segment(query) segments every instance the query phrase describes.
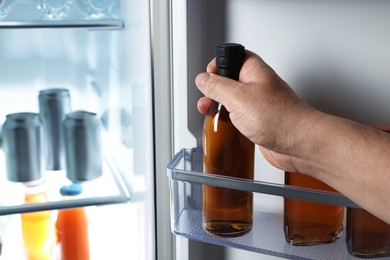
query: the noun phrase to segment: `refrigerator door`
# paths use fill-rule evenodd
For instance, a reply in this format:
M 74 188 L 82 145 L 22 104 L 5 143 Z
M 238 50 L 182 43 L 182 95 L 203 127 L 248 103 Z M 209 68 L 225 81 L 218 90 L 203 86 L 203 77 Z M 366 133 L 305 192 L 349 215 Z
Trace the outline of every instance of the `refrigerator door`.
M 57 209 L 86 206 L 89 220 L 91 259 L 156 259 L 155 202 L 155 151 L 153 113 L 153 104 L 150 1 L 123 0 L 99 1 L 82 1 L 76 0 L 56 1 L 26 0 L 0 1 L 0 120 L 1 125 L 8 114 L 21 112 L 40 113 L 38 98 L 39 91 L 44 89 L 63 88 L 69 90 L 72 111 L 82 110 L 95 114 L 99 122 L 101 146 L 85 152 L 85 158 L 99 158 L 99 149 L 102 153 L 102 175 L 94 180 L 82 182 L 84 190 L 82 197 L 64 201 L 59 192 L 59 188 L 70 183 L 67 167 L 53 170 L 42 166 L 49 202 L 25 205 L 24 200 L 25 185 L 7 180 L 3 150 L 1 154 L 0 198 L 1 202 L 0 215 L 10 215 L 2 239 L 3 245 L 1 259 L 24 259 L 20 215 L 15 213 L 51 210 L 53 225 L 56 221 Z M 7 14 L 2 13 L 11 1 L 15 3 Z M 88 168 L 88 163 L 78 162 L 77 168 Z M 75 145 L 81 145 L 79 140 Z
M 215 45 L 224 42 L 236 42 L 257 53 L 285 79 L 304 101 L 323 111 L 369 124 L 390 121 L 389 104 L 386 99 L 390 78 L 385 69 L 389 67 L 388 50 L 389 38 L 386 33 L 389 22 L 389 17 L 384 10 L 388 10 L 389 2 L 343 1 L 334 2 L 324 1 L 254 1 L 250 0 L 178 1 L 172 0 L 172 39 L 174 109 L 174 153 L 184 148 L 192 148 L 200 145 L 203 118 L 196 109 L 196 102 L 201 95 L 194 84 L 194 79 L 199 72 L 205 71 L 207 63 L 215 56 Z M 232 260 L 248 258 L 253 259 L 267 259 L 273 257 L 229 247 L 221 247 L 176 237 L 177 241 L 183 246 L 176 250 L 179 259 L 219 259 Z M 283 183 L 284 179 L 283 172 L 270 166 L 257 150 L 256 157 L 256 180 Z M 283 218 L 283 197 L 270 197 L 254 206 Z M 185 192 L 191 196 L 191 188 Z M 338 243 L 345 243 L 342 238 Z
M 180 245 L 175 245 L 174 238 L 171 232 L 170 225 L 170 210 L 169 183 L 166 177 L 166 166 L 173 154 L 173 142 L 175 133 L 173 127 L 172 115 L 173 111 L 172 72 L 171 51 L 173 47 L 170 34 L 171 30 L 171 13 L 169 0 L 151 0 L 151 23 L 152 51 L 153 73 L 154 121 L 155 161 L 155 183 L 156 227 L 157 259 L 182 259 L 180 258 L 175 258 L 175 248 L 180 248 Z

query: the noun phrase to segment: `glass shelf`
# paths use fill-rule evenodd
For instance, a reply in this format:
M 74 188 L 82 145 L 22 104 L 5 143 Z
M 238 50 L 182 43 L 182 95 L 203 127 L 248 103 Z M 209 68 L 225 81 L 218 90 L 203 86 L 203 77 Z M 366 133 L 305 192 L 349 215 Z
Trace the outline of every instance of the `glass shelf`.
M 103 165 L 103 175 L 96 179 L 91 181 L 81 183 L 83 190 L 82 196 L 72 199 L 62 200 L 59 190 L 62 186 L 72 184 L 66 177 L 65 171 L 47 171 L 44 176 L 45 180 L 43 184 L 43 189 L 46 193 L 48 198 L 48 202 L 32 204 L 23 204 L 25 188 L 23 184 L 10 182 L 5 178 L 5 174 L 1 175 L 0 188 L 0 198 L 2 199 L 0 209 L 0 215 L 7 215 L 46 210 L 54 210 L 68 208 L 106 205 L 130 202 L 130 198 L 140 196 L 140 194 L 133 194 L 131 189 L 121 175 L 118 169 L 115 169 L 115 165 L 106 158 Z M 2 152 L 0 154 L 0 165 L 4 165 L 3 160 L 4 160 Z
M 52 3 L 43 4 L 38 1 L 24 0 L 13 0 L 0 7 L 0 29 L 46 29 L 55 28 L 53 29 L 64 28 L 75 29 L 82 28 L 92 30 L 116 30 L 124 28 L 124 22 L 121 18 L 121 8 L 120 1 L 111 1 L 111 4 L 106 6 L 106 8 L 98 8 L 88 5 L 88 1 L 75 1 Z
M 268 212 L 257 205 L 255 195 L 254 222 L 252 231 L 241 237 L 226 238 L 214 236 L 204 231 L 202 225 L 202 184 L 254 192 L 258 196 L 287 197 L 357 208 L 357 205 L 341 194 L 334 192 L 328 192 L 274 183 L 233 178 L 202 173 L 202 148 L 183 149 L 174 156 L 168 165 L 168 176 L 170 180 L 171 206 L 171 229 L 174 234 L 209 243 L 238 248 L 260 253 L 293 259 L 356 259 L 347 253 L 345 241 L 345 235 L 334 243 L 322 245 L 303 247 L 292 246 L 285 241 L 283 229 L 283 213 Z
M 0 21 L 0 29 L 51 29 L 49 28 L 64 29 L 68 28 L 71 29 L 75 29 L 82 28 L 80 29 L 99 30 L 118 30 L 124 28 L 124 21 L 119 19 L 109 19 L 105 20 L 38 20 L 24 21 L 20 20 L 16 21 Z

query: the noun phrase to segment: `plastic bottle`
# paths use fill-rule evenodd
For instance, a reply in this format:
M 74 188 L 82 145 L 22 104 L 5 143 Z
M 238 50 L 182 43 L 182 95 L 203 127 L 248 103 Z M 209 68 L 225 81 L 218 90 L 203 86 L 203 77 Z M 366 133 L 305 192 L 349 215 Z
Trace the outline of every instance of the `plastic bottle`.
M 53 259 L 53 251 L 55 240 L 54 226 L 53 225 L 50 211 L 41 211 L 37 212 L 27 213 L 21 214 L 22 232 L 26 259 L 31 260 L 49 260 Z M 25 199 L 26 204 L 47 202 L 47 197 L 42 185 L 43 184 L 33 184 L 31 187 L 28 183 L 26 186 Z
M 88 221 L 85 209 L 86 208 L 81 207 L 77 208 L 59 210 L 56 223 L 57 238 L 57 242 L 59 246 L 61 260 L 89 260 L 90 258 L 89 238 L 88 229 Z M 77 184 L 72 184 L 74 185 L 65 186 L 60 189 L 60 192 L 64 199 L 70 199 L 80 195 L 82 192 L 81 186 Z
M 14 6 L 16 1 L 14 0 L 0 0 L 0 19 L 6 18 L 14 9 Z
M 284 198 L 284 231 L 287 242 L 293 245 L 313 245 L 330 243 L 341 237 L 343 228 L 343 207 L 339 206 L 288 198 Z M 300 173 L 293 173 L 285 172 L 285 184 L 307 188 L 335 192 L 334 189 L 322 182 L 316 179 Z
M 45 19 L 55 20 L 59 20 L 64 18 L 68 16 L 71 10 L 73 2 L 73 0 L 35 0 L 37 10 L 43 15 Z
M 89 18 L 93 19 L 108 18 L 106 17 L 116 16 L 119 9 L 119 1 L 117 0 L 77 0 L 79 6 L 81 11 Z
M 230 120 L 228 111 L 221 104 L 214 102 L 209 112 L 205 117 L 203 133 L 203 160 L 204 172 L 208 173 L 240 178 L 253 179 L 254 175 L 254 144 L 239 132 L 234 126 Z M 252 229 L 253 215 L 253 194 L 249 192 L 209 186 L 203 184 L 203 203 L 202 214 L 203 226 L 206 231 L 216 235 L 225 236 L 239 236 L 247 233 Z M 222 44 L 216 46 L 216 52 L 217 56 L 216 61 L 219 75 L 228 77 L 238 81 L 240 71 L 245 55 L 245 50 L 243 46 L 239 44 Z
M 346 231 L 346 237 L 347 249 L 350 254 L 357 257 L 369 258 L 390 256 L 390 225 L 374 216 L 363 209 L 351 208 L 347 208 Z M 390 124 L 382 124 L 374 126 L 386 132 L 390 133 Z

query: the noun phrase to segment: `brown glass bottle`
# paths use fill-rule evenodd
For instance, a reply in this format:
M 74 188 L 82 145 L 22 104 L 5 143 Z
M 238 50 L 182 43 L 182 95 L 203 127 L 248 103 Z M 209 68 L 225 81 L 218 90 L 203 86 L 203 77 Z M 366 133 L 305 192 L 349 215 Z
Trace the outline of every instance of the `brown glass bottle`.
M 341 237 L 343 228 L 343 207 L 339 206 L 288 198 L 284 198 L 284 231 L 286 239 L 289 244 L 300 246 L 330 243 Z M 322 182 L 316 179 L 300 173 L 293 173 L 285 172 L 285 184 L 289 185 L 328 191 L 335 191 L 334 189 Z
M 220 104 L 214 102 L 204 122 L 203 137 L 203 160 L 204 172 L 208 173 L 240 178 L 253 179 L 254 175 L 254 144 L 239 132 L 234 126 L 230 120 L 228 111 Z M 249 192 L 211 186 L 203 185 L 203 203 L 202 214 L 203 226 L 206 231 L 213 234 L 223 236 L 239 236 L 247 233 L 252 229 L 253 215 L 253 194 Z M 237 44 L 224 44 L 217 46 L 217 62 L 218 74 L 224 76 L 237 80 L 241 68 L 245 53 L 244 47 Z
M 349 253 L 354 256 L 359 257 L 369 258 L 390 256 L 390 225 L 382 221 L 366 211 L 362 209 L 351 208 L 347 208 L 346 237 L 347 248 Z
M 370 258 L 390 256 L 390 225 L 386 223 L 364 210 L 355 208 L 347 208 L 346 231 L 346 240 L 348 252 L 352 255 L 358 257 Z M 390 125 L 384 124 L 377 124 L 375 127 L 389 133 L 390 131 Z

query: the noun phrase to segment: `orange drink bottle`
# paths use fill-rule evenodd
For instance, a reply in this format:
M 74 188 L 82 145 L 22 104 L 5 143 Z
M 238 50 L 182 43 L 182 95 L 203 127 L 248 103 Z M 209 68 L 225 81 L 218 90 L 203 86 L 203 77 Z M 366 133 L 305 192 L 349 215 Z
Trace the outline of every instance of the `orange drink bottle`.
M 88 221 L 86 212 L 84 207 L 77 207 L 79 208 L 64 209 L 59 211 L 56 223 L 57 237 L 57 241 L 60 251 L 60 260 L 89 260 L 90 258 L 89 238 L 88 229 Z M 62 196 L 66 199 L 74 198 L 82 193 L 82 189 L 80 185 L 76 184 L 62 187 L 60 191 Z

